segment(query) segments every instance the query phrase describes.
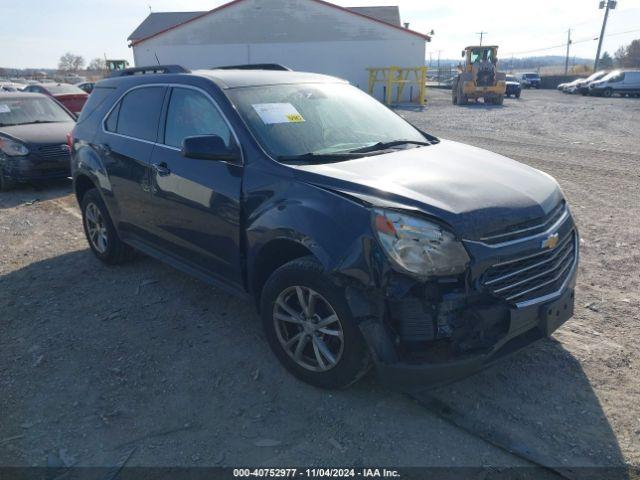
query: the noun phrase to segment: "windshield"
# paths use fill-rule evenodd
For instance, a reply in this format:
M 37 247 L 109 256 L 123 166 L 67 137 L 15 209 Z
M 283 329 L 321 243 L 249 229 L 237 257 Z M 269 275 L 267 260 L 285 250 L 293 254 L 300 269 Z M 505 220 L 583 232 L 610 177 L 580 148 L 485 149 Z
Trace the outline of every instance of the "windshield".
M 534 73 L 528 73 L 523 75 L 524 78 L 535 79 L 539 78 L 539 75 Z
M 63 109 L 53 101 L 48 98 L 41 97 L 27 98 L 4 98 L 0 97 L 0 126 L 8 126 L 37 123 L 70 122 L 74 119 Z
M 512 82 L 516 82 L 518 81 L 517 78 L 511 75 L 507 75 L 506 78 L 506 80 Z
M 229 90 L 228 94 L 257 140 L 274 158 L 343 153 L 384 143 L 400 141 L 415 142 L 416 144 L 407 144 L 405 148 L 413 148 L 428 141 L 421 133 L 400 117 L 367 94 L 352 86 L 345 84 L 296 84 L 238 88 Z
M 87 94 L 77 87 L 73 85 L 65 84 L 57 84 L 55 85 L 44 85 L 44 88 L 53 95 L 76 94 Z

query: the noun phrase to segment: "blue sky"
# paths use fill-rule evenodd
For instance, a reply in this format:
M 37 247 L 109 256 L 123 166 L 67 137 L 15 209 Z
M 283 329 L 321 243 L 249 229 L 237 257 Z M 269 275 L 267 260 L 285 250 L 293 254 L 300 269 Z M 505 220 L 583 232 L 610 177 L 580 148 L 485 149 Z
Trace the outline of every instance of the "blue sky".
M 463 46 L 477 42 L 476 32 L 481 30 L 489 32 L 485 41 L 500 45 L 502 57 L 550 54 L 564 55 L 564 47 L 536 50 L 563 44 L 566 40 L 567 29 L 572 27 L 574 40 L 589 40 L 572 46 L 572 55 L 591 57 L 595 55 L 597 43 L 591 39 L 599 35 L 603 12 L 598 9 L 598 0 L 536 0 L 527 6 L 519 0 L 370 0 L 334 0 L 344 6 L 398 4 L 404 21 L 411 22 L 411 28 L 425 32 L 434 29 L 436 33 L 433 42 L 427 45 L 427 59 L 430 52 L 436 59 L 440 50 L 442 57 L 457 58 Z M 1 0 L 0 17 L 4 21 L 0 34 L 0 66 L 22 68 L 34 67 L 55 68 L 59 57 L 68 50 L 83 56 L 88 60 L 106 55 L 110 58 L 132 59 L 131 49 L 127 48 L 126 38 L 149 13 L 149 6 L 155 11 L 176 11 L 207 10 L 226 2 L 218 0 L 68 0 Z M 640 0 L 619 0 L 618 9 L 611 12 L 603 49 L 612 53 L 621 45 L 625 45 L 635 38 L 640 38 Z

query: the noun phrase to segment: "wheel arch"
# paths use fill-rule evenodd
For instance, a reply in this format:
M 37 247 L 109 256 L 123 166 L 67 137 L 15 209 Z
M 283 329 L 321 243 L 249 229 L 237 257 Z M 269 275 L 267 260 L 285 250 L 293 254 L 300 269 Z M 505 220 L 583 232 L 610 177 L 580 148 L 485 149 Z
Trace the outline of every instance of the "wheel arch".
M 76 175 L 74 179 L 74 191 L 78 204 L 81 204 L 83 199 L 86 192 L 94 188 L 97 188 L 97 185 L 91 177 L 85 173 L 81 173 Z
M 249 271 L 249 288 L 254 297 L 258 311 L 260 308 L 260 300 L 263 288 L 270 276 L 279 268 L 287 263 L 297 259 L 310 256 L 318 260 L 318 258 L 308 246 L 297 240 L 282 237 L 271 240 L 262 246 L 254 256 L 251 267 Z

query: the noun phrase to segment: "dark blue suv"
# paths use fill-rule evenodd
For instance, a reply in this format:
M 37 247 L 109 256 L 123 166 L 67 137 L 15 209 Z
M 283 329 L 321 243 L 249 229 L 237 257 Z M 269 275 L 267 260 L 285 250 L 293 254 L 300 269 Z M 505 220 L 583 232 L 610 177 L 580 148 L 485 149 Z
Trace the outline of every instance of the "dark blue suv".
M 343 387 L 356 381 L 374 364 L 381 378 L 399 384 L 435 384 L 468 375 L 495 360 L 553 332 L 572 315 L 579 241 L 570 210 L 557 183 L 549 175 L 494 153 L 434 137 L 419 130 L 360 90 L 332 77 L 261 66 L 191 72 L 176 66 L 128 69 L 97 84 L 72 134 L 72 173 L 90 247 L 98 258 L 108 264 L 121 263 L 138 250 L 235 294 L 254 299 L 261 316 L 269 344 L 283 365 L 300 379 L 325 388 Z

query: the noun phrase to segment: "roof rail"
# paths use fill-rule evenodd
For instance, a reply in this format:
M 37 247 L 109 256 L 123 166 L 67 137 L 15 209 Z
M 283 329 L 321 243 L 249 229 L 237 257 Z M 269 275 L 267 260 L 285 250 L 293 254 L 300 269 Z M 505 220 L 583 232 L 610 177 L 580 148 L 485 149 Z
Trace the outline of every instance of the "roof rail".
M 227 70 L 231 69 L 250 70 L 262 70 L 285 71 L 292 71 L 291 69 L 283 65 L 274 63 L 263 63 L 259 64 L 249 64 L 237 65 L 221 66 L 213 67 L 213 69 L 220 69 Z
M 161 74 L 184 73 L 190 73 L 190 71 L 179 65 L 157 65 L 153 66 L 146 66 L 142 67 L 128 68 L 121 70 L 114 70 L 109 76 L 109 78 L 122 77 L 126 76 L 150 74 Z

